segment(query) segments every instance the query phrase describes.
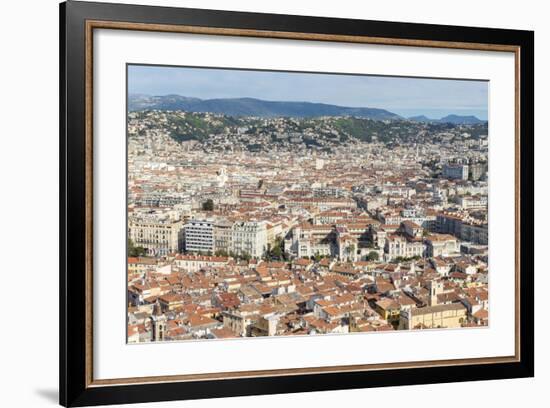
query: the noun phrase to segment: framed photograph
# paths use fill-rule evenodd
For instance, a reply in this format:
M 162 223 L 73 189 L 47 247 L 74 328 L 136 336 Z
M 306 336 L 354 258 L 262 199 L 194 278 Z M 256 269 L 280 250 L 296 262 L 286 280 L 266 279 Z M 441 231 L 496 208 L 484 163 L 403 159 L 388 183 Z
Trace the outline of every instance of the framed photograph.
M 533 170 L 534 32 L 525 31 L 67 1 L 60 6 L 60 193 L 60 404 L 79 406 L 526 377 L 534 376 Z

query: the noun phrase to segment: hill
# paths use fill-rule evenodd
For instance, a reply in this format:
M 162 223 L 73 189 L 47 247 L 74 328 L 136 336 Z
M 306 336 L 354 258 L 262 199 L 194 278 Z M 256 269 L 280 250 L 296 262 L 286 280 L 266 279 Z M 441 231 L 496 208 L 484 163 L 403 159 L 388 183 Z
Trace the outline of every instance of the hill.
M 349 107 L 319 103 L 283 101 L 269 101 L 252 98 L 235 98 L 205 99 L 193 98 L 177 95 L 154 96 L 130 94 L 128 98 L 128 105 L 129 111 L 153 110 L 165 110 L 174 111 L 179 110 L 197 113 L 203 113 L 207 112 L 239 117 L 298 117 L 341 116 L 351 116 L 381 120 L 402 119 L 399 115 L 383 109 L 363 107 Z
M 479 124 L 487 122 L 482 120 L 481 120 L 475 116 L 471 115 L 464 116 L 452 114 L 439 119 L 439 122 L 443 123 L 462 124 Z
M 434 120 L 429 118 L 424 115 L 419 115 L 418 116 L 414 116 L 407 118 L 411 121 L 418 122 L 433 122 Z

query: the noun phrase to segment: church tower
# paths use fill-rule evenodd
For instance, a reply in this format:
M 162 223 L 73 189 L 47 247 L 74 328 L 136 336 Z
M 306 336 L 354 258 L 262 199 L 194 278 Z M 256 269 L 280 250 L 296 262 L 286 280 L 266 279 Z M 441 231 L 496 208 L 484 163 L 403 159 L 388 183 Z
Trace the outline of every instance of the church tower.
M 153 307 L 153 311 L 151 316 L 153 332 L 152 341 L 164 341 L 165 337 L 166 327 L 167 323 L 166 320 L 166 316 L 162 312 L 160 303 L 157 298 L 157 301 Z
M 216 172 L 218 187 L 224 187 L 228 179 L 227 171 L 225 166 L 223 166 Z
M 443 291 L 443 282 L 440 280 L 431 280 L 428 282 L 428 286 L 427 288 L 429 291 L 429 306 L 433 306 L 438 304 L 437 297 L 437 295 L 442 293 Z

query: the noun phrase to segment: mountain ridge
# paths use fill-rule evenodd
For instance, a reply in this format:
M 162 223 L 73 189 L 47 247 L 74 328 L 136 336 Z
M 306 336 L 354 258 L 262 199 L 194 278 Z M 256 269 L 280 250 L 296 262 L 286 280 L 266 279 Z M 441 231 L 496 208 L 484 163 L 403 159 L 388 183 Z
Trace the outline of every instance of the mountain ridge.
M 385 109 L 366 107 L 350 107 L 323 103 L 303 101 L 271 101 L 248 97 L 236 98 L 221 98 L 203 99 L 173 94 L 154 96 L 143 94 L 128 94 L 128 111 L 159 110 L 174 111 L 179 110 L 196 113 L 213 113 L 239 117 L 249 116 L 262 117 L 300 117 L 304 118 L 322 116 L 350 116 L 378 120 L 408 120 L 420 122 L 434 122 L 460 124 L 473 124 L 485 122 L 472 115 L 464 116 L 451 114 L 441 119 L 430 119 L 424 115 L 420 115 L 407 118 Z
M 354 116 L 380 120 L 403 119 L 401 116 L 384 109 L 364 107 L 350 107 L 313 102 L 277 101 L 270 101 L 247 97 L 239 98 L 219 98 L 207 99 L 193 98 L 177 95 L 152 96 L 140 94 L 130 94 L 128 98 L 128 111 L 153 110 L 181 110 L 198 113 L 207 113 L 205 112 L 224 114 L 230 116 L 287 117 L 343 116 Z
M 482 120 L 473 115 L 462 115 L 451 114 L 439 119 L 431 119 L 424 115 L 419 115 L 408 117 L 407 119 L 414 122 L 431 123 L 440 123 L 463 124 L 481 124 L 487 122 L 486 120 Z

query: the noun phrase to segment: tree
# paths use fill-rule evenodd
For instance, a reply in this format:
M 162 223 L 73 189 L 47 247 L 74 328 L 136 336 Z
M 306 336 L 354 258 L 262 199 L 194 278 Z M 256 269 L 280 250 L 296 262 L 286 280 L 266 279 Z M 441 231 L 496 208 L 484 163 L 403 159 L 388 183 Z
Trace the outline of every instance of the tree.
M 391 263 L 398 263 L 412 261 L 418 260 L 422 258 L 421 256 L 417 255 L 409 257 L 398 256 L 391 261 Z
M 229 254 L 230 257 L 240 260 L 249 261 L 252 257 L 249 253 L 245 252 L 241 252 L 239 253 L 232 251 L 230 251 Z
M 285 256 L 283 248 L 284 244 L 283 239 L 279 237 L 277 238 L 276 238 L 274 243 L 273 246 L 269 244 L 264 257 L 265 260 L 270 260 L 274 259 L 279 260 L 284 260 Z
M 355 245 L 353 244 L 345 248 L 345 254 L 347 255 L 348 261 L 350 261 L 352 260 L 351 256 L 356 254 L 356 252 L 357 250 Z
M 128 251 L 128 256 L 131 257 L 140 257 L 145 256 L 147 252 L 146 248 L 139 246 L 135 246 L 133 242 L 129 237 L 128 239 L 128 245 L 127 243 Z
M 368 255 L 367 254 L 367 259 L 370 261 L 375 261 L 379 260 L 379 253 L 375 251 L 370 251 Z
M 314 261 L 319 262 L 323 259 L 328 257 L 329 256 L 319 254 L 317 251 L 314 256 L 312 258 Z
M 281 238 L 277 238 L 273 247 L 270 252 L 271 252 L 271 256 L 276 259 L 280 260 L 284 258 L 284 253 L 283 249 L 284 243 L 282 239 Z
M 214 209 L 214 203 L 212 199 L 207 199 L 202 205 L 202 210 L 207 211 L 213 211 Z

